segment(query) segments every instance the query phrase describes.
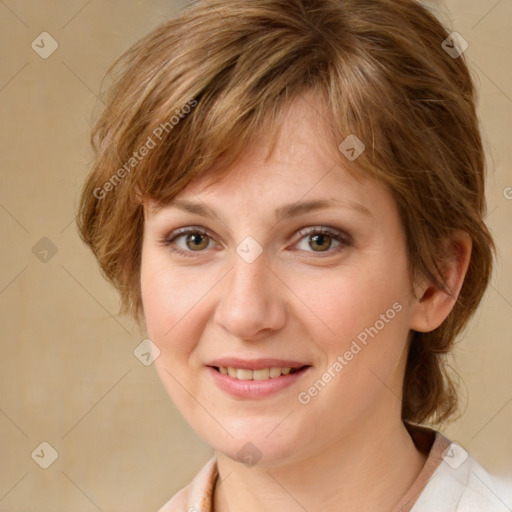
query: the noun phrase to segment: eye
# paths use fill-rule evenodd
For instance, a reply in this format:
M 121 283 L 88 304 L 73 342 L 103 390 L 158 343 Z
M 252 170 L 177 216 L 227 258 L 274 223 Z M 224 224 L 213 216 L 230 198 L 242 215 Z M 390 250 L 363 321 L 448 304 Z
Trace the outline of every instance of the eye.
M 352 243 L 350 236 L 336 229 L 328 227 L 314 227 L 312 228 L 305 228 L 299 231 L 299 234 L 303 236 L 298 243 L 300 249 L 308 252 L 325 253 L 331 254 L 351 245 Z M 336 245 L 332 251 L 333 242 Z
M 193 252 L 201 252 L 209 247 L 210 243 L 213 243 L 213 240 L 205 230 L 195 227 L 190 227 L 177 230 L 164 240 L 161 242 L 165 245 L 170 247 L 175 252 L 184 256 L 193 256 Z

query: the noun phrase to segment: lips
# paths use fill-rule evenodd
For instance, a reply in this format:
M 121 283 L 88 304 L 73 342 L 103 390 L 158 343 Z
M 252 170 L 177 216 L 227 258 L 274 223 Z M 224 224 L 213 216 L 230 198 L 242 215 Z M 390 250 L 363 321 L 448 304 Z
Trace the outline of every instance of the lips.
M 233 396 L 246 399 L 261 398 L 272 395 L 292 385 L 311 369 L 311 365 L 292 360 L 271 358 L 244 360 L 237 358 L 222 358 L 210 362 L 207 367 L 215 383 L 223 390 Z
M 229 376 L 221 373 L 213 367 L 207 367 L 213 383 L 224 392 L 233 397 L 240 399 L 259 399 L 286 392 L 284 390 L 292 386 L 307 375 L 311 369 L 311 366 L 306 366 L 294 372 L 274 378 L 262 380 L 247 380 L 235 378 Z

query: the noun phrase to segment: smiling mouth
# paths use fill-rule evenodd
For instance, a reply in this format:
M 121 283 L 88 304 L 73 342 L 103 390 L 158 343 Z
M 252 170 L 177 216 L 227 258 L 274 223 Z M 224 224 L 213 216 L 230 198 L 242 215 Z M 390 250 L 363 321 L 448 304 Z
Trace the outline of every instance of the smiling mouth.
M 311 365 L 305 365 L 299 368 L 281 367 L 273 367 L 251 370 L 251 369 L 227 367 L 218 367 L 214 366 L 213 368 L 218 372 L 238 380 L 254 380 L 258 381 L 275 379 L 285 375 L 301 372 Z

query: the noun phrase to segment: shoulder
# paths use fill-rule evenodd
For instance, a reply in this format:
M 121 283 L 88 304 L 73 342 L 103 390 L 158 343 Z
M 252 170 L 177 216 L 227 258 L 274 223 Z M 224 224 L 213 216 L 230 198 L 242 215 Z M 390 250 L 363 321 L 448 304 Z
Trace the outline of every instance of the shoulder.
M 447 443 L 441 461 L 410 512 L 430 512 L 434 510 L 441 512 L 511 512 L 512 508 L 512 480 L 492 475 L 484 468 L 460 445 L 445 438 L 442 434 L 438 433 Z
M 217 469 L 216 458 L 214 457 L 207 462 L 190 483 L 175 494 L 158 512 L 210 512 L 211 508 L 211 501 L 215 480 L 217 476 Z

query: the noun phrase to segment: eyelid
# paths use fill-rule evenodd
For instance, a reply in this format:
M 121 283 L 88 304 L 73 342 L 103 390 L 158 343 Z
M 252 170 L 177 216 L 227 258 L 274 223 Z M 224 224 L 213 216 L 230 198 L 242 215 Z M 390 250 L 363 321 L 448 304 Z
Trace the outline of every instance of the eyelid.
M 353 241 L 352 237 L 345 231 L 339 229 L 332 226 L 327 225 L 315 226 L 311 226 L 300 229 L 297 233 L 301 235 L 299 242 L 302 238 L 311 234 L 325 234 L 347 245 L 352 245 Z
M 197 233 L 202 235 L 206 235 L 213 239 L 214 238 L 209 231 L 205 228 L 197 226 L 186 226 L 188 227 L 179 228 L 173 231 L 169 234 L 164 237 L 163 242 L 171 242 L 180 236 L 191 233 Z

